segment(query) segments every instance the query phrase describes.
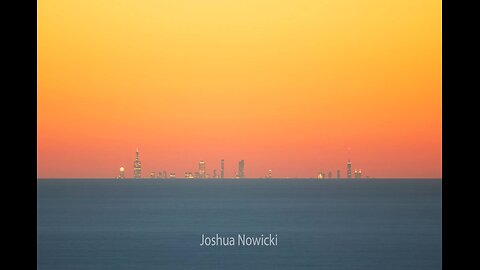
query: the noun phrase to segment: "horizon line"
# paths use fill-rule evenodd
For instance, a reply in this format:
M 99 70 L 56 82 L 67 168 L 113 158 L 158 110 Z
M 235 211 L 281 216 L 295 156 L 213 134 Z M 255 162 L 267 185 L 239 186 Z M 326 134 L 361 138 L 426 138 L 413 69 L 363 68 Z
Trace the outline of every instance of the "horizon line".
M 70 179 L 85 180 L 93 179 L 116 180 L 246 180 L 261 179 L 265 180 L 286 179 L 313 179 L 321 181 L 326 180 L 356 180 L 389 179 L 393 180 L 396 179 L 429 179 L 442 180 L 444 177 L 373 177 L 365 178 L 367 177 L 359 178 L 327 178 L 305 177 L 274 177 L 270 178 L 260 177 L 255 177 L 233 178 L 187 178 L 183 177 L 169 178 L 152 178 L 148 177 L 140 178 L 125 178 L 121 179 L 113 177 L 37 177 L 37 180 L 60 180 L 64 179 L 66 180 Z

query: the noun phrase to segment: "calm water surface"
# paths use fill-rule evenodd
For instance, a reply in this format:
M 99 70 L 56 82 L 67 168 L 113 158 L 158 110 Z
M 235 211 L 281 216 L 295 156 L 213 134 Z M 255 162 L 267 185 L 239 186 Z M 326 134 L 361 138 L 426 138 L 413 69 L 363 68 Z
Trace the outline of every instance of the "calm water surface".
M 442 234 L 441 213 L 442 180 L 259 180 L 99 180 L 57 180 L 38 180 L 37 233 L 37 262 L 39 270 L 74 269 L 301 269 L 379 269 L 383 270 L 394 269 L 441 269 Z M 259 246 L 255 247 L 235 246 L 200 247 L 201 234 L 218 234 L 226 236 L 241 234 L 257 235 L 273 233 L 278 235 L 278 247 Z

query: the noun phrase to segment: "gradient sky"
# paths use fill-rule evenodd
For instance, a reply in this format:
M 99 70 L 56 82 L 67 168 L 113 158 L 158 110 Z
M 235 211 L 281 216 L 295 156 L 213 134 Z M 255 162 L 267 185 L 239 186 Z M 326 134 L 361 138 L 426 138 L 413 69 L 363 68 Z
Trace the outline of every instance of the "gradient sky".
M 132 177 L 135 148 L 139 147 L 145 177 L 152 171 L 164 170 L 178 174 L 197 170 L 199 159 L 205 159 L 208 173 L 220 168 L 220 159 L 224 158 L 227 178 L 234 175 L 239 159 L 244 159 L 246 177 L 263 177 L 269 168 L 278 177 L 315 177 L 319 171 L 335 173 L 338 168 L 345 177 L 347 158 L 351 159 L 353 167 L 372 177 L 442 177 L 442 116 L 441 1 L 395 0 L 294 1 L 266 0 L 225 1 L 221 0 L 123 1 L 84 0 L 80 1 L 39 0 L 38 8 L 38 177 L 117 177 L 119 166 L 125 166 L 126 177 Z

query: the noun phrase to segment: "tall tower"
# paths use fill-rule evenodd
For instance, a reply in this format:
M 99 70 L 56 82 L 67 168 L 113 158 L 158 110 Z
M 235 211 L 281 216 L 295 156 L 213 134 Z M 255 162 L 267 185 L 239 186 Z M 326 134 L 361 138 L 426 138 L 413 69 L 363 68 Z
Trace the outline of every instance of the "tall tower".
M 138 179 L 141 178 L 141 161 L 139 159 L 139 155 L 138 146 L 136 149 L 136 157 L 134 163 L 134 178 Z
M 239 178 L 243 178 L 245 177 L 244 170 L 244 160 L 240 160 L 239 162 L 238 169 L 238 176 Z
M 199 174 L 200 178 L 206 178 L 205 163 L 202 159 L 199 163 Z
M 224 161 L 222 158 L 221 163 L 220 179 L 221 177 L 223 180 L 224 176 Z
M 351 164 L 350 160 L 348 160 L 347 165 L 347 178 L 351 179 L 350 178 L 352 177 Z

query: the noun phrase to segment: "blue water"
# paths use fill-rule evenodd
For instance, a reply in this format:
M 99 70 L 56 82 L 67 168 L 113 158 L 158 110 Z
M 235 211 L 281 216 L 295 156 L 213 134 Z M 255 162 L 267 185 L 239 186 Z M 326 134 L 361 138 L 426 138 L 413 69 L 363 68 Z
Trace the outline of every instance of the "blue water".
M 143 269 L 363 269 L 367 270 L 410 269 L 441 269 L 442 236 L 441 209 L 442 180 L 263 180 L 157 180 L 38 180 L 37 233 L 37 269 Z M 200 247 L 201 233 L 211 235 L 217 233 L 224 236 L 242 234 L 255 235 L 274 233 L 278 235 L 278 246 L 232 246 Z

